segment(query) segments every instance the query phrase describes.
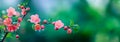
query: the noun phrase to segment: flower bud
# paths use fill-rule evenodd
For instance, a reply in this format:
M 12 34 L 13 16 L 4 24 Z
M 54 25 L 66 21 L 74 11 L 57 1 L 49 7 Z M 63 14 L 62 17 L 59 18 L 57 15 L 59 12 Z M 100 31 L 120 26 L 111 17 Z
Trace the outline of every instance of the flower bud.
M 41 25 L 41 29 L 44 29 L 46 27 L 43 25 Z
M 71 34 L 72 32 L 71 28 L 70 30 L 69 28 L 67 31 L 68 34 Z
M 26 8 L 24 6 L 20 6 L 21 10 L 22 9 Z
M 59 28 L 55 28 L 55 30 L 59 30 Z
M 18 19 L 18 23 L 19 23 L 23 20 L 22 19 L 20 16 Z
M 55 22 L 52 22 L 53 25 L 55 25 Z
M 64 26 L 64 30 L 67 30 L 68 28 L 68 26 Z
M 47 20 L 44 20 L 43 23 L 46 24 L 47 22 Z
M 16 35 L 17 40 L 19 37 L 19 35 Z

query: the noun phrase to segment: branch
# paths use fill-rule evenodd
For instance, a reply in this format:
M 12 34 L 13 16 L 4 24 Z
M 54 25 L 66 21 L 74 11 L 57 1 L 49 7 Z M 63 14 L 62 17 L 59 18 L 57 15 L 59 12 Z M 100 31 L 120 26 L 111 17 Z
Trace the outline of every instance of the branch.
M 0 42 L 3 42 L 4 40 L 7 36 L 9 32 L 6 32 L 4 37 L 3 38 Z

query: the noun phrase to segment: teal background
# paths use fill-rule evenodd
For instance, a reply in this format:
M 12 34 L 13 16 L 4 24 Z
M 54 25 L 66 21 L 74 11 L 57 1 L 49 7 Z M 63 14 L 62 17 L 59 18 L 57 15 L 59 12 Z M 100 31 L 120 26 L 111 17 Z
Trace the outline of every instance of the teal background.
M 21 38 L 17 39 L 15 37 L 16 33 L 10 33 L 6 39 L 5 38 L 5 42 L 119 42 L 120 38 L 120 11 L 119 13 L 120 9 L 120 0 L 26 0 L 28 1 L 28 5 L 27 6 L 31 8 L 31 9 L 27 15 L 22 22 L 19 30 L 17 31 L 20 37 Z M 50 18 L 54 21 L 58 20 L 62 20 L 65 25 L 70 25 L 70 20 L 74 21 L 74 23 L 79 25 L 80 27 L 79 26 L 78 30 L 74 30 L 74 28 L 72 34 L 67 34 L 67 33 L 63 28 L 59 30 L 58 31 L 54 30 L 54 26 L 52 24 L 48 25 L 45 25 L 45 30 L 43 31 L 37 32 L 39 31 L 34 31 L 34 29 L 32 27 L 32 23 L 28 22 L 27 19 L 30 19 L 30 15 L 34 15 L 32 14 L 38 14 L 42 22 L 45 19 L 49 20 Z M 10 8 L 8 7 L 13 7 L 19 10 L 17 6 L 19 3 L 23 3 L 26 1 L 24 0 L 12 0 L 13 2 L 6 0 L 1 0 L 0 3 L 0 9 L 1 13 L 0 14 L 2 14 L 2 11 L 6 11 L 6 9 Z M 5 34 L 1 32 L 0 35 Z

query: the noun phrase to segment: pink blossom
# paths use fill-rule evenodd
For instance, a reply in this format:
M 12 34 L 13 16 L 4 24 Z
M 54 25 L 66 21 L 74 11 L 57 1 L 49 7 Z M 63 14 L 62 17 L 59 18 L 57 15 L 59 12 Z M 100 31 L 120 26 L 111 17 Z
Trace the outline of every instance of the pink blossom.
M 25 6 L 20 6 L 21 10 L 22 8 L 21 13 L 22 15 L 26 15 L 28 13 L 26 12 L 30 10 L 29 6 L 28 8 L 23 7 Z
M 16 16 L 20 16 L 20 13 L 19 12 L 15 12 L 14 16 L 15 15 Z
M 28 13 L 26 11 L 22 11 L 21 13 L 22 15 L 26 15 Z
M 7 9 L 7 14 L 8 12 L 7 16 L 10 17 L 14 16 L 12 15 L 19 16 L 20 16 L 20 13 L 15 11 L 16 10 L 12 7 L 9 7 L 9 9 Z
M 4 25 L 8 26 L 11 25 L 12 21 L 12 19 L 11 18 L 7 18 L 3 21 Z
M 40 24 L 35 24 L 35 31 L 40 30 L 41 30 L 41 28 Z
M 12 17 L 16 12 L 14 8 L 13 7 L 9 7 L 9 9 L 7 9 L 7 10 L 8 15 L 7 13 L 8 17 Z
M 55 28 L 58 29 L 62 28 L 64 26 L 64 22 L 63 24 L 61 20 L 59 20 L 55 22 Z
M 16 24 L 7 26 L 7 30 L 10 32 L 13 32 L 17 30 L 18 29 L 19 29 L 20 24 L 18 23 Z
M 8 26 L 7 29 L 9 32 L 13 32 L 14 30 L 12 26 Z
M 34 15 L 32 15 L 30 21 L 31 22 L 36 24 L 40 22 L 41 21 L 38 15 L 36 14 Z
M 9 25 L 8 27 L 7 25 L 7 29 L 9 32 L 13 32 L 17 30 L 17 27 L 13 25 Z
M 20 25 L 20 23 L 18 23 L 16 24 L 13 25 L 17 28 L 15 29 L 19 29 Z

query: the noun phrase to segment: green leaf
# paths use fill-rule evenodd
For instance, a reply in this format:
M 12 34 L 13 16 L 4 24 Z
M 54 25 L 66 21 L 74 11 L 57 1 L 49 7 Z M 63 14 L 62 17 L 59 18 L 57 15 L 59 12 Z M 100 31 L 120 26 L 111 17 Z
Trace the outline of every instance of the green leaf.
M 74 21 L 72 20 L 70 20 L 70 27 L 74 25 Z
M 6 15 L 1 16 L 5 19 L 9 17 Z
M 35 24 L 33 24 L 32 27 L 33 30 L 35 25 Z
M 77 24 L 76 23 L 73 27 L 73 30 L 77 32 L 79 30 L 80 26 Z
M 23 3 L 23 7 L 24 6 L 27 4 Z
M 12 33 L 8 33 L 7 36 L 7 38 L 12 38 Z
M 51 22 L 52 20 L 52 18 L 50 18 L 47 20 Z
M 4 29 L 6 27 L 4 25 L 0 25 L 0 29 Z

